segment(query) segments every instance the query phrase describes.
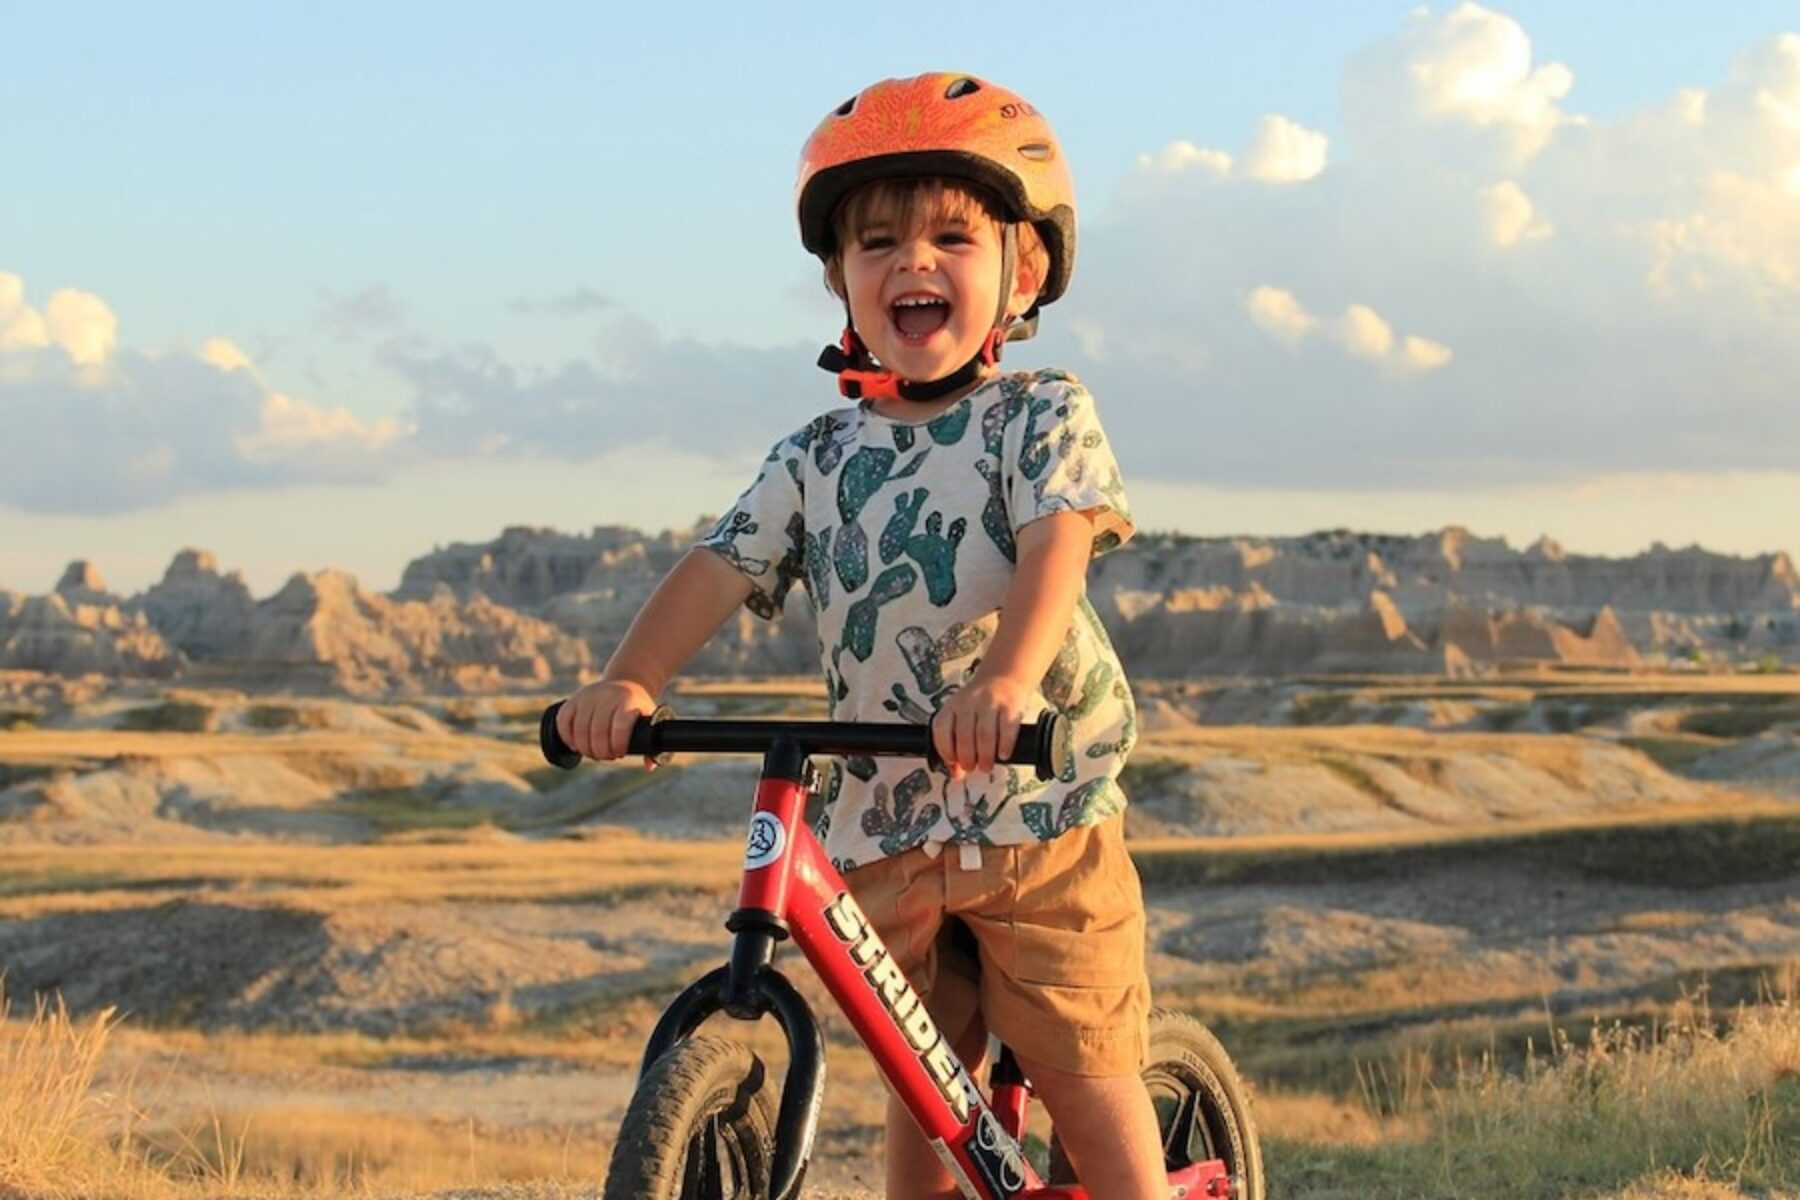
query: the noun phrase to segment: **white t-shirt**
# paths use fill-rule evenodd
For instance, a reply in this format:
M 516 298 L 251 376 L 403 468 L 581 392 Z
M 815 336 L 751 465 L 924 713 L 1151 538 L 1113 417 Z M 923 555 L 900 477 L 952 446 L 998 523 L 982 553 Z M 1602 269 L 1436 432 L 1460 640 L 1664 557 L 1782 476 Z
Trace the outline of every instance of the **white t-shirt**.
M 866 403 L 830 411 L 775 445 L 754 483 L 699 544 L 724 556 L 756 584 L 748 607 L 773 618 L 795 580 L 805 586 L 818 622 L 821 655 L 833 720 L 927 722 L 946 697 L 969 678 L 998 625 L 1000 606 L 1014 571 L 1017 530 L 1034 519 L 1058 512 L 1085 511 L 1095 517 L 1095 555 L 1121 545 L 1134 531 L 1116 463 L 1087 390 L 1068 373 L 1048 370 L 997 376 L 930 421 L 909 421 L 880 416 Z M 929 842 L 1003 846 L 1045 839 L 1113 816 L 1125 803 L 1115 779 L 1136 736 L 1134 703 L 1117 656 L 1084 593 L 1059 652 L 1027 710 L 1055 709 L 1070 743 L 1062 778 L 1042 784 L 1028 767 L 997 767 L 991 776 L 953 780 L 915 760 L 851 757 L 830 775 L 823 833 L 828 853 L 840 872 Z

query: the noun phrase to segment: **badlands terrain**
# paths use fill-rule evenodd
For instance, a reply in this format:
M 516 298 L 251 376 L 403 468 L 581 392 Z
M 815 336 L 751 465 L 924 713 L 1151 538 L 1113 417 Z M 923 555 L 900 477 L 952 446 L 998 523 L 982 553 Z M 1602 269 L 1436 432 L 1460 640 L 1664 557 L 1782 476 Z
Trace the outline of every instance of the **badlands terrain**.
M 1322 672 L 1480 677 L 1523 667 L 1779 666 L 1800 662 L 1800 574 L 1785 552 L 1742 557 L 1658 545 L 1627 559 L 1572 554 L 1545 537 L 1524 550 L 1454 527 L 1415 537 L 1332 531 L 1288 538 L 1206 538 L 1146 533 L 1093 564 L 1088 592 L 1133 678 L 1271 677 Z M 161 679 L 247 691 L 355 695 L 507 693 L 571 685 L 605 659 L 658 579 L 706 526 L 653 536 L 609 526 L 580 535 L 513 527 L 490 541 L 435 549 L 408 564 L 393 592 L 374 591 L 340 570 L 299 573 L 259 600 L 240 575 L 201 549 L 177 553 L 161 580 L 130 596 L 109 590 L 99 564 L 74 561 L 47 594 L 0 591 L 0 669 L 116 679 Z M 739 614 L 691 665 L 700 675 L 815 673 L 816 637 L 804 597 L 795 589 L 780 623 Z
M 218 1193 L 593 1196 L 650 1027 L 669 996 L 722 958 L 753 762 L 683 758 L 660 770 L 590 765 L 568 775 L 543 765 L 533 741 L 546 687 L 406 699 L 286 694 L 166 680 L 16 671 L 0 676 L 0 969 L 17 1018 L 37 996 L 62 996 L 78 1021 L 117 1007 L 96 1087 L 109 1136 L 149 1149 Z M 1635 1029 L 1793 991 L 1800 954 L 1800 674 L 1557 670 L 1463 678 L 1345 674 L 1263 682 L 1145 681 L 1139 690 L 1143 739 L 1128 769 L 1128 829 L 1147 892 L 1157 1002 L 1207 1020 L 1253 1081 L 1278 1195 L 1346 1195 L 1333 1158 L 1382 1140 L 1401 1101 L 1485 1054 L 1507 1071 L 1616 1021 Z M 830 1084 L 809 1196 L 869 1196 L 878 1179 L 878 1088 L 842 1022 L 829 1017 Z M 682 716 L 819 714 L 814 681 L 775 679 L 691 683 L 672 698 Z M 1799 1138 L 1792 1112 L 1774 1114 L 1769 1138 Z

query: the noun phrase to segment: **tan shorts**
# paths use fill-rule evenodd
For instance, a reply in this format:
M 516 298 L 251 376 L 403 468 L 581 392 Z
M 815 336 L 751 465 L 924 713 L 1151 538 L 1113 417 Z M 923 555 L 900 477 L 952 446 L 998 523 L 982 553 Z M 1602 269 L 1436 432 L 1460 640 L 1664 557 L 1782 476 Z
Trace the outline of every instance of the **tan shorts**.
M 852 892 L 946 1037 L 955 1044 L 977 1016 L 1024 1060 L 1087 1077 L 1138 1074 L 1147 1054 L 1149 990 L 1145 964 L 1146 925 L 1139 877 L 1124 844 L 1122 814 L 1098 825 L 1069 831 L 1047 842 L 981 849 L 980 865 L 966 870 L 957 846 L 944 846 L 934 857 L 921 847 L 853 870 L 846 877 Z M 974 936 L 972 948 L 947 919 L 956 918 Z

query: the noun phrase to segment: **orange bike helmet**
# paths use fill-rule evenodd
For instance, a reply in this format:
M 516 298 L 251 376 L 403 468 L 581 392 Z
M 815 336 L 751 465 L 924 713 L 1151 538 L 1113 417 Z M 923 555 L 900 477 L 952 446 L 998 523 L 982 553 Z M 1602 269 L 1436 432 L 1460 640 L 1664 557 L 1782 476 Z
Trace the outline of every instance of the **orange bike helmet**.
M 826 260 L 834 253 L 833 217 L 844 198 L 863 184 L 889 179 L 934 176 L 964 180 L 984 188 L 1000 199 L 1010 220 L 1034 223 L 1048 251 L 1049 265 L 1036 305 L 1049 304 L 1064 292 L 1072 272 L 1075 250 L 1075 209 L 1071 175 L 1049 123 L 1031 104 L 1007 89 L 965 74 L 935 73 L 874 83 L 827 115 L 811 135 L 802 152 L 795 198 L 804 248 Z

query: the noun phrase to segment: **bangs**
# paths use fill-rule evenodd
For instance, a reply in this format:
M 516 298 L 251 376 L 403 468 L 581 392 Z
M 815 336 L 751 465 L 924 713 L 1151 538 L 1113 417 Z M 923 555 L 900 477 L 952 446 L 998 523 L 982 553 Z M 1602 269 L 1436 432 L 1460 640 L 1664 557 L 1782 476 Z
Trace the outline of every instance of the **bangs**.
M 932 219 L 957 219 L 972 225 L 985 221 L 999 223 L 999 205 L 980 191 L 961 183 L 934 178 L 919 178 L 872 183 L 854 192 L 840 205 L 833 222 L 835 239 L 840 247 L 850 244 L 861 232 L 876 226 L 886 226 L 898 233 L 911 233 Z

